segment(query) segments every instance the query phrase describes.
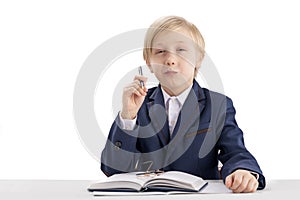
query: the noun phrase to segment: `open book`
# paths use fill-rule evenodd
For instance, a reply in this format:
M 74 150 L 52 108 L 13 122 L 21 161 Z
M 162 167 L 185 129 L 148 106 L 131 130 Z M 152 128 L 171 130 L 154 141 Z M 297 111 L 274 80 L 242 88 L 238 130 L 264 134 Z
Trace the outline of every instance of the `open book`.
M 169 172 L 155 173 L 133 172 L 130 173 L 116 174 L 109 177 L 104 181 L 94 183 L 89 186 L 88 190 L 92 192 L 94 191 L 111 192 L 134 192 L 142 192 L 149 191 L 147 192 L 156 191 L 183 191 L 196 192 L 200 191 L 208 183 L 201 178 L 190 174 L 178 171 L 167 171 Z

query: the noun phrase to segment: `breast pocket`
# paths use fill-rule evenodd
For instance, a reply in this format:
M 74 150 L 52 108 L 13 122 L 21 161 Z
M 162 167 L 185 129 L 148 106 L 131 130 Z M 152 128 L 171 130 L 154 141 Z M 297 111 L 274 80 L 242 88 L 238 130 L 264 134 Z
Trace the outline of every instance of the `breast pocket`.
M 203 123 L 199 124 L 198 129 L 197 131 L 194 131 L 186 134 L 186 137 L 194 137 L 198 135 L 202 135 L 202 134 L 210 132 L 212 130 L 212 126 L 211 126 L 210 122 L 205 122 L 207 123 Z

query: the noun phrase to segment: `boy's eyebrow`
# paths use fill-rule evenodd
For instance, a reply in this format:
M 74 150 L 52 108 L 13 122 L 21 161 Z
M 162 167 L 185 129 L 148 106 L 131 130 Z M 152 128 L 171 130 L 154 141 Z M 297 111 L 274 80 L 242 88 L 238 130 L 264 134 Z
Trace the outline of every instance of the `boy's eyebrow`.
M 156 47 L 154 46 L 163 46 L 165 45 L 161 42 L 157 43 L 156 43 L 152 46 Z M 179 40 L 181 41 L 177 41 L 174 43 L 187 43 L 185 41 Z

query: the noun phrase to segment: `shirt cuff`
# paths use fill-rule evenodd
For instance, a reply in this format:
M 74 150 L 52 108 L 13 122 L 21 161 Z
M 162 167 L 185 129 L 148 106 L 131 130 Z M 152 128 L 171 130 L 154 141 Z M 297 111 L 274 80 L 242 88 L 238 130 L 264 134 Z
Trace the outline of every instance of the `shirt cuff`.
M 134 119 L 130 120 L 131 119 L 123 119 L 119 113 L 119 117 L 121 128 L 127 130 L 132 130 L 134 129 L 136 125 L 136 120 L 137 120 L 136 116 Z

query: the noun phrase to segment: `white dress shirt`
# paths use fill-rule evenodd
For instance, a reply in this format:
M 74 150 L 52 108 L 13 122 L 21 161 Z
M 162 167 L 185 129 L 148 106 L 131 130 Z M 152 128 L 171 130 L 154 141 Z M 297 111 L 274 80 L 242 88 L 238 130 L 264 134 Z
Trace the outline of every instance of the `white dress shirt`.
M 178 117 L 182 107 L 192 87 L 193 86 L 190 86 L 179 95 L 177 96 L 170 96 L 162 87 L 162 89 L 164 100 L 166 111 L 168 117 L 170 134 L 172 134 L 173 131 L 175 127 L 177 120 Z

